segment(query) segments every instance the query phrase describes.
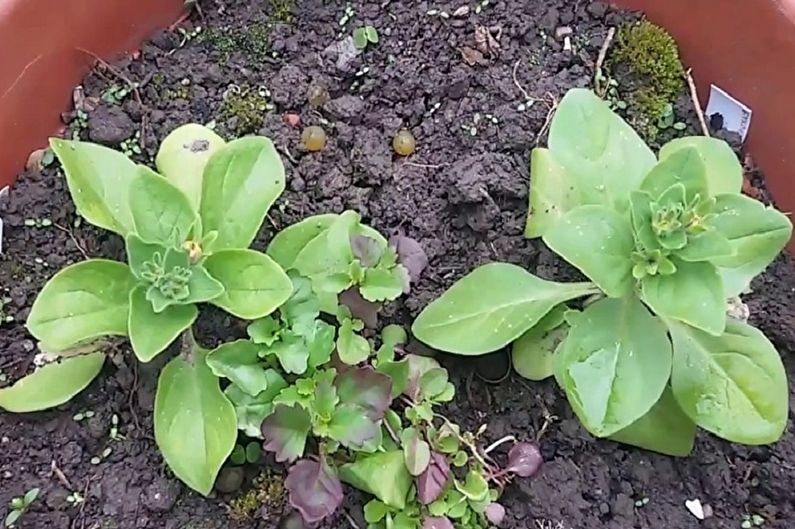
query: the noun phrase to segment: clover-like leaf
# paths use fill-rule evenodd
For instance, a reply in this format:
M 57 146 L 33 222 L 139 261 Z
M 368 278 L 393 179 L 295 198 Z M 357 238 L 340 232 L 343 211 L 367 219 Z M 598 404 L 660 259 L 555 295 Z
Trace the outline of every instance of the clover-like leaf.
M 302 459 L 291 466 L 284 481 L 284 485 L 288 492 L 290 505 L 299 511 L 306 524 L 316 524 L 335 512 L 342 502 L 343 498 L 342 486 L 335 470 L 329 465 L 325 459 Z
M 211 303 L 238 317 L 246 319 L 256 319 L 266 316 L 274 311 L 289 298 L 292 292 L 292 283 L 286 273 L 270 257 L 257 251 L 244 249 L 231 249 L 215 253 L 207 258 L 204 265 L 208 272 L 223 285 L 225 290 L 222 295 L 211 300 Z
M 239 340 L 222 344 L 207 355 L 207 364 L 216 376 L 226 378 L 241 389 L 252 396 L 256 396 L 268 388 L 270 377 L 260 364 L 258 353 L 260 349 L 257 345 L 247 340 Z
M 203 172 L 202 193 L 199 211 L 205 232 L 217 231 L 218 235 L 214 245 L 214 249 L 244 249 L 251 244 L 270 207 L 285 189 L 284 168 L 278 153 L 271 140 L 263 137 L 245 137 L 231 142 L 215 151 L 208 160 Z
M 80 342 L 103 336 L 127 336 L 129 309 L 129 295 L 135 284 L 135 278 L 128 267 L 122 263 L 99 259 L 91 259 L 67 267 L 56 274 L 44 285 L 33 304 L 26 325 L 30 333 L 53 350 L 64 350 Z
M 500 349 L 517 338 L 534 325 L 555 306 L 565 301 L 597 292 L 595 285 L 588 283 L 557 283 L 540 279 L 518 266 L 505 263 L 490 263 L 476 269 L 459 280 L 440 297 L 427 306 L 413 322 L 412 331 L 414 336 L 435 349 L 463 355 L 479 355 Z
M 406 466 L 409 472 L 413 476 L 419 476 L 427 470 L 431 460 L 431 456 L 430 447 L 426 441 L 422 439 L 417 429 L 413 427 L 408 427 L 401 434 L 401 442 Z
M 262 434 L 265 441 L 263 448 L 268 451 L 275 453 L 275 458 L 277 462 L 294 461 L 303 455 L 307 437 L 311 427 L 311 419 L 307 411 L 298 405 L 288 406 L 280 404 L 275 406 L 271 415 L 266 418 L 262 426 Z
M 380 452 L 370 455 L 360 455 L 354 462 L 343 465 L 340 469 L 340 477 L 342 481 L 371 494 L 390 507 L 401 510 L 405 508 L 407 497 L 413 481 L 405 466 L 402 450 L 393 450 L 385 452 Z M 383 478 L 389 475 L 389 479 Z
M 355 365 L 361 363 L 369 357 L 371 350 L 369 342 L 353 330 L 351 319 L 345 319 L 340 326 L 338 333 L 337 343 L 337 351 L 341 361 L 349 365 Z
M 581 313 L 570 313 L 571 330 L 554 362 L 555 374 L 577 416 L 589 432 L 600 437 L 608 436 L 626 427 L 647 413 L 662 394 L 671 373 L 671 347 L 664 325 L 650 313 L 634 295 L 623 299 L 604 298 L 590 305 Z
M 166 462 L 177 477 L 195 490 L 205 495 L 210 493 L 219 470 L 233 450 L 237 435 L 237 423 L 234 407 L 219 388 L 219 382 L 206 364 L 207 351 L 194 347 L 189 361 L 181 356 L 173 358 L 160 373 L 155 403 L 154 420 L 155 439 Z
M 274 318 L 270 316 L 258 319 L 247 326 L 247 333 L 253 343 L 263 345 L 269 346 L 278 340 L 282 327 L 280 323 Z
M 631 254 L 635 247 L 631 226 L 626 218 L 605 206 L 595 205 L 585 205 L 572 209 L 547 230 L 543 237 L 544 242 L 554 251 L 579 269 L 611 297 L 620 297 L 629 292 L 633 285 Z
M 224 393 L 234 406 L 237 419 L 238 428 L 248 436 L 254 438 L 262 437 L 262 424 L 266 417 L 271 414 L 273 407 L 273 399 L 289 385 L 275 369 L 265 369 L 265 374 L 268 380 L 267 388 L 256 396 L 252 396 L 233 384 L 228 385 Z
M 772 443 L 780 438 L 787 424 L 789 397 L 785 371 L 779 354 L 763 334 L 752 326 L 730 318 L 722 335 L 714 336 L 687 325 L 673 321 L 668 321 L 673 343 L 674 362 L 671 383 L 674 395 L 682 410 L 698 425 L 729 441 L 754 445 Z
M 287 373 L 298 374 L 302 374 L 306 372 L 310 353 L 303 338 L 291 332 L 286 332 L 281 335 L 281 338 L 263 351 L 264 355 L 275 355 L 278 359 L 282 367 Z
M 25 413 L 49 409 L 67 402 L 88 386 L 93 379 L 98 375 L 105 361 L 105 355 L 100 352 L 93 353 L 65 358 L 57 362 L 51 363 L 37 369 L 30 374 L 18 380 L 11 386 L 0 388 L 0 409 L 15 413 Z

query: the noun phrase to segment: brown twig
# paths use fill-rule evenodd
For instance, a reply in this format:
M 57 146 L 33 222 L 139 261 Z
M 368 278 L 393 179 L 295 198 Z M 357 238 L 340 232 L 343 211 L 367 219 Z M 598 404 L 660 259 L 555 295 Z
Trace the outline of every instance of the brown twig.
M 120 80 L 127 84 L 131 91 L 132 91 L 137 103 L 143 105 L 139 90 L 138 89 L 138 85 L 130 80 L 126 75 L 92 52 L 83 48 L 78 47 L 77 50 L 82 52 L 92 57 L 104 68 Z
M 286 145 L 282 147 L 277 146 L 277 150 L 287 157 L 291 162 L 294 165 L 298 165 L 298 162 L 293 156 L 290 152 Z
M 699 99 L 696 86 L 692 74 L 692 69 L 688 69 L 686 73 L 686 78 L 690 91 L 691 99 L 693 103 L 703 134 L 708 137 L 710 136 L 709 130 L 705 118 Z
M 536 139 L 536 146 L 539 143 L 549 127 L 550 127 L 552 119 L 556 110 L 558 106 L 558 102 L 556 98 L 550 94 L 547 94 L 550 99 L 551 103 L 544 123 Z
M 81 245 L 76 238 L 72 230 L 66 227 L 60 225 L 56 223 L 52 223 L 53 227 L 67 234 L 75 245 L 77 249 L 82 255 L 85 259 L 89 259 L 87 252 Z
M 51 476 L 55 476 L 62 485 L 72 493 L 74 489 L 69 481 L 65 475 L 58 466 L 54 458 L 51 462 Z
M 595 64 L 594 79 L 594 85 L 596 93 L 602 97 L 604 96 L 601 89 L 601 77 L 602 79 L 601 71 L 608 51 L 616 32 L 615 26 L 609 29 L 599 53 Z
M 522 87 L 518 80 L 517 75 L 517 70 L 522 60 L 521 58 L 516 61 L 513 67 L 512 74 L 513 81 L 515 85 L 520 91 L 524 97 L 525 101 L 535 101 L 535 99 L 530 96 L 526 89 Z
M 137 363 L 133 363 L 133 383 L 130 392 L 128 396 L 128 407 L 132 417 L 136 430 L 136 431 L 140 431 L 140 424 L 136 413 L 134 407 L 134 398 L 137 391 L 138 384 L 138 380 L 139 376 Z

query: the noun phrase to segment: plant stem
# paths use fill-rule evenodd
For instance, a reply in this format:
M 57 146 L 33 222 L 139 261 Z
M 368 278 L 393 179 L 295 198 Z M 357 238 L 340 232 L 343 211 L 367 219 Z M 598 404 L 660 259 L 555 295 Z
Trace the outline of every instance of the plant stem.
M 193 334 L 192 327 L 188 327 L 181 335 L 181 344 L 180 355 L 182 359 L 189 363 L 193 364 L 193 355 L 198 346 L 198 345 Z
M 494 450 L 498 447 L 506 442 L 516 442 L 516 438 L 512 435 L 507 435 L 502 438 L 494 442 L 485 449 L 483 453 L 488 454 Z

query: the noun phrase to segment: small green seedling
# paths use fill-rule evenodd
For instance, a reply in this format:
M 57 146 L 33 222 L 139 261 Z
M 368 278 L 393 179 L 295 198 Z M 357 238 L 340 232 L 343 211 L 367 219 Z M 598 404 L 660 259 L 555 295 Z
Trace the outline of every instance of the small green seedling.
M 73 416 L 73 420 L 76 422 L 81 422 L 87 419 L 89 419 L 95 416 L 95 412 L 91 410 L 84 410 L 77 413 Z
M 79 492 L 75 491 L 66 496 L 66 501 L 69 505 L 74 507 L 83 504 L 85 501 L 85 499 Z
M 14 317 L 8 313 L 6 307 L 10 305 L 12 301 L 11 297 L 4 296 L 0 298 L 0 326 L 4 323 L 9 323 L 14 321 Z
M 135 155 L 139 155 L 143 153 L 140 144 L 140 132 L 136 131 L 133 136 L 121 142 L 120 148 L 125 155 L 131 158 Z
M 98 465 L 110 456 L 113 450 L 109 447 L 106 447 L 99 456 L 95 456 L 91 458 L 90 463 L 93 465 Z
M 230 462 L 235 465 L 240 466 L 247 464 L 255 464 L 259 462 L 261 458 L 261 444 L 257 442 L 253 441 L 245 445 L 237 444 L 230 455 Z
M 379 40 L 379 36 L 377 31 L 373 26 L 367 25 L 356 28 L 353 32 L 352 36 L 355 47 L 360 50 L 364 50 L 369 44 L 378 44 Z
M 115 105 L 119 105 L 128 97 L 131 92 L 129 87 L 116 84 L 111 84 L 101 95 L 101 100 L 107 103 Z
M 664 109 L 662 115 L 659 117 L 656 125 L 658 129 L 663 130 L 670 128 L 678 131 L 682 131 L 686 129 L 686 124 L 680 121 L 676 121 L 674 109 L 672 104 L 668 103 Z
M 763 516 L 756 514 L 745 514 L 741 523 L 741 529 L 752 529 L 757 527 L 761 527 L 765 522 L 765 518 Z
M 52 220 L 47 218 L 30 218 L 24 220 L 24 226 L 29 227 L 44 228 L 52 226 L 53 224 Z
M 125 436 L 120 433 L 119 428 L 119 422 L 120 424 L 119 418 L 117 414 L 113 414 L 111 418 L 111 427 L 109 432 L 109 436 L 112 441 L 117 441 L 124 440 Z
M 10 502 L 10 511 L 6 517 L 4 524 L 6 528 L 13 528 L 22 517 L 39 495 L 41 489 L 37 488 L 32 488 L 25 493 L 24 496 L 14 497 Z

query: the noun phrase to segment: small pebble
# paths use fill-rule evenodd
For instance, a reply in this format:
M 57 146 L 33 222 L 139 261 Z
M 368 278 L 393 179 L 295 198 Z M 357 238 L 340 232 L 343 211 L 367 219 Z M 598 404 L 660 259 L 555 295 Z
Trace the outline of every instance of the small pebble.
M 326 145 L 327 139 L 325 131 L 320 126 L 309 126 L 304 129 L 301 137 L 303 145 L 308 151 L 313 152 L 321 151 Z
M 410 131 L 403 129 L 397 133 L 393 139 L 392 145 L 395 152 L 402 156 L 408 156 L 414 153 L 416 149 L 416 141 L 413 135 Z

